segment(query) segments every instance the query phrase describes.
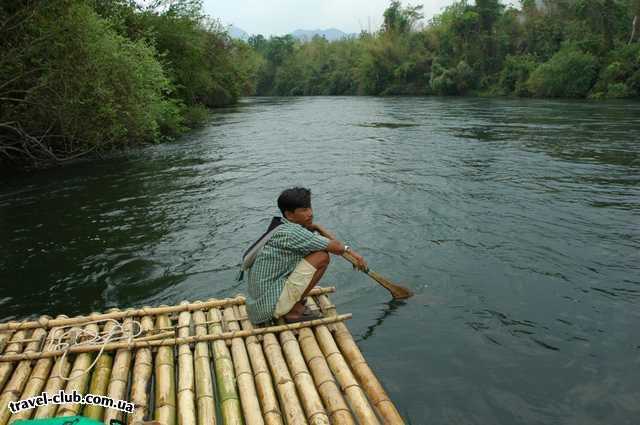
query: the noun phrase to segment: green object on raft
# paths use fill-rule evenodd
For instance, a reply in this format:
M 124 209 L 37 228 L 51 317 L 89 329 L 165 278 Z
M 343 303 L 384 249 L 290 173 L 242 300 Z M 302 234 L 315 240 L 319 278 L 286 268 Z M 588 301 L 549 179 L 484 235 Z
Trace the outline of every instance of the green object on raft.
M 88 418 L 81 416 L 70 416 L 68 417 L 55 417 L 53 418 L 39 419 L 19 420 L 12 422 L 12 425 L 80 425 L 104 425 L 104 423 L 99 421 Z

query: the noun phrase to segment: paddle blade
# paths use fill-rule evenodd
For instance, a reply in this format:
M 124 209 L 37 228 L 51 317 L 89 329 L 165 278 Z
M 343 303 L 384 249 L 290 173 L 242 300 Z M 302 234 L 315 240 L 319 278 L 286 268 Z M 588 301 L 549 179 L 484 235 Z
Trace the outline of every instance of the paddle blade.
M 393 283 L 387 279 L 376 272 L 370 270 L 367 274 L 377 282 L 388 290 L 391 294 L 394 299 L 405 299 L 411 297 L 413 294 L 409 289 Z

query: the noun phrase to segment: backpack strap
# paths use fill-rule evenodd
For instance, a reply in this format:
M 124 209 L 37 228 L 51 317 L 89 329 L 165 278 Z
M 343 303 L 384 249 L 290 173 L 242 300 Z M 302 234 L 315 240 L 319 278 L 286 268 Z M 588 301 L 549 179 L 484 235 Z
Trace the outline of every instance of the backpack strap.
M 257 256 L 261 251 L 269 240 L 276 232 L 278 227 L 283 224 L 281 217 L 273 217 L 266 232 L 255 242 L 245 252 L 242 257 L 241 270 L 236 280 L 241 281 L 243 278 L 244 272 L 250 268 L 251 268 Z

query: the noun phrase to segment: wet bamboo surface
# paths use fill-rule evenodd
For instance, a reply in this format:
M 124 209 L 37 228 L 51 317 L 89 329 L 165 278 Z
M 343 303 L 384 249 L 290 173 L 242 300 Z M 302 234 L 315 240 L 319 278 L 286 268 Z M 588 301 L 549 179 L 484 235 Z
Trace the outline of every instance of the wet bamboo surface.
M 308 305 L 323 313 L 324 319 L 291 325 L 276 324 L 255 328 L 248 319 L 243 297 L 218 300 L 183 302 L 175 306 L 147 307 L 135 310 L 115 310 L 70 318 L 63 316 L 0 325 L 0 425 L 9 424 L 16 420 L 62 416 L 82 415 L 107 423 L 113 418 L 132 424 L 151 420 L 166 425 L 245 424 L 288 425 L 301 424 L 403 424 L 403 420 L 356 344 L 343 320 L 351 315 L 338 315 L 327 294 L 333 292 L 334 288 L 318 288 L 311 292 Z M 11 414 L 7 405 L 47 392 L 50 396 L 62 390 L 67 393 L 92 394 L 130 402 L 135 405 L 129 413 L 111 406 L 73 403 L 48 404 Z M 83 353 L 66 347 L 72 339 L 89 346 Z M 108 336 L 96 343 L 91 337 Z

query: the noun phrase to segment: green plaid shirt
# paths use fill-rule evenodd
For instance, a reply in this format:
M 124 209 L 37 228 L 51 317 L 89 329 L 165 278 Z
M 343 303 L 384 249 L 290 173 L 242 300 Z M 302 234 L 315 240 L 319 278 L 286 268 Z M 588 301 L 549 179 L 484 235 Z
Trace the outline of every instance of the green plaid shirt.
M 283 290 L 286 279 L 293 271 L 301 260 L 312 252 L 325 250 L 330 242 L 327 238 L 312 232 L 300 225 L 289 221 L 283 218 L 282 223 L 257 256 L 253 265 L 248 272 L 248 295 L 246 303 L 249 318 L 253 324 L 260 324 L 272 319 L 276 305 Z

